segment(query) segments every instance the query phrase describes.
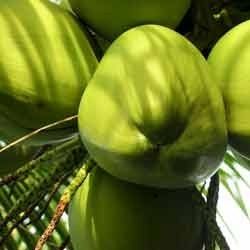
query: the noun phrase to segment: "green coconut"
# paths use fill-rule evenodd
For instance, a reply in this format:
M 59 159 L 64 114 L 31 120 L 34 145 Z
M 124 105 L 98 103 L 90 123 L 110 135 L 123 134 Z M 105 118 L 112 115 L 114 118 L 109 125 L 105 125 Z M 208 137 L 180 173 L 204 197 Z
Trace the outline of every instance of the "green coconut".
M 137 1 L 129 0 L 125 0 L 121 1 L 117 0 L 69 0 L 73 10 L 88 24 L 98 33 L 102 35 L 106 38 L 112 40 L 125 31 L 132 27 L 144 24 L 155 24 L 164 25 L 171 28 L 175 28 L 180 22 L 190 6 L 190 0 L 180 0 L 176 1 L 168 0 L 141 0 Z
M 201 214 L 201 211 L 193 198 L 199 195 L 197 191 L 192 189 L 182 190 L 173 190 L 148 188 L 122 181 L 109 175 L 99 168 L 95 168 L 89 175 L 85 181 L 78 190 L 70 204 L 69 215 L 69 228 L 71 240 L 73 244 L 74 250 L 164 250 L 202 250 L 203 240 L 204 219 Z
M 250 59 L 250 45 L 248 41 L 250 41 L 250 21 L 246 21 L 232 29 L 221 38 L 214 47 L 209 55 L 208 62 L 217 77 L 217 83 L 223 95 L 226 109 L 226 117 L 229 136 L 229 144 L 237 151 L 244 156 L 250 158 L 250 79 L 249 69 Z
M 87 38 L 84 27 L 77 22 L 73 15 L 52 3 L 46 1 L 28 0 L 24 1 L 16 0 L 0 1 L 0 4 L 0 45 L 0 112 L 19 126 L 26 129 L 35 129 L 76 114 L 82 94 L 97 65 L 97 60 Z M 64 127 L 70 126 L 67 123 Z
M 91 155 L 101 167 L 111 174 L 124 180 L 148 186 L 174 188 L 190 186 L 203 181 L 215 172 L 223 158 L 227 143 L 227 136 L 224 107 L 222 97 L 208 64 L 199 51 L 181 35 L 170 29 L 156 25 L 146 25 L 134 28 L 124 33 L 109 47 L 84 93 L 80 104 L 79 115 L 79 129 L 82 140 Z

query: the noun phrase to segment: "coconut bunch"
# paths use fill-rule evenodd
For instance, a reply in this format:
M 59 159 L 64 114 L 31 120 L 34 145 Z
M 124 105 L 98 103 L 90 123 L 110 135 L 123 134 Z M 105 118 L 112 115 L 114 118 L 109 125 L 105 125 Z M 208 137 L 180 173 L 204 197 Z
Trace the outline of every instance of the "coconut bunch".
M 237 27 L 213 46 L 222 35 L 239 21 L 232 9 L 238 9 L 242 14 L 242 6 L 218 3 L 183 0 L 174 2 L 170 1 L 103 1 L 67 0 L 58 5 L 45 0 L 9 0 L 0 3 L 0 55 L 0 146 L 0 212 L 0 249 L 14 249 L 24 237 L 23 249 L 44 249 L 105 250 L 164 250 L 201 250 L 230 249 L 216 221 L 216 213 L 220 176 L 225 186 L 230 176 L 219 169 L 223 159 L 233 172 L 237 173 L 233 162 L 240 161 L 248 167 L 250 128 L 243 115 L 248 112 L 247 94 L 241 99 L 241 91 L 248 82 L 245 67 L 236 68 L 230 63 L 233 57 L 228 50 L 233 46 L 242 46 L 234 40 L 249 27 L 248 22 L 241 26 Z M 239 93 L 232 102 L 232 91 L 227 87 L 237 88 L 234 82 L 241 82 Z M 65 220 L 59 220 L 68 211 L 69 233 L 65 227 Z M 244 63 L 248 58 L 247 49 L 242 56 Z M 231 18 L 230 25 L 224 14 L 225 10 Z M 210 179 L 210 186 L 205 185 Z M 230 70 L 231 78 L 227 77 Z

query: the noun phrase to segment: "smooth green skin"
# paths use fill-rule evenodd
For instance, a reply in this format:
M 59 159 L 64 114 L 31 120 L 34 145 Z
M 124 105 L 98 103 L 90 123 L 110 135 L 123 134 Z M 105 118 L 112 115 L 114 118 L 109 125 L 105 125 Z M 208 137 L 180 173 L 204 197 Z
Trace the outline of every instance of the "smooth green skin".
M 69 116 L 77 114 L 80 99 L 83 92 L 97 65 L 97 60 L 84 32 L 82 28 L 70 13 L 52 3 L 47 1 L 27 0 L 23 1 L 17 0 L 0 1 L 0 48 L 0 113 L 4 114 L 12 120 L 22 127 L 32 129 L 41 127 Z
M 181 35 L 165 27 L 154 25 L 146 25 L 132 29 L 121 36 L 111 45 L 102 59 L 94 75 L 84 93 L 81 101 L 78 118 L 80 134 L 84 143 L 92 157 L 109 173 L 121 179 L 149 186 L 175 188 L 190 186 L 203 181 L 216 171 L 225 153 L 227 142 L 224 108 L 221 96 L 206 61 L 197 49 Z
M 176 1 L 168 0 L 141 0 L 137 1 L 131 0 L 80 0 L 69 0 L 73 10 L 88 24 L 98 33 L 99 33 L 108 39 L 113 40 L 125 31 L 136 26 L 146 24 L 157 24 L 169 27 L 170 28 L 175 28 L 180 22 L 190 6 L 190 0 L 180 0 Z
M 193 197 L 197 190 L 178 190 L 172 191 L 165 189 L 158 189 L 148 188 L 125 182 L 113 177 L 106 173 L 98 167 L 92 171 L 75 195 L 70 205 L 69 214 L 69 228 L 74 250 L 201 250 L 203 241 L 203 220 L 200 209 L 195 204 Z
M 6 151 L 0 153 L 0 177 L 14 172 L 15 171 L 20 167 L 29 162 L 36 153 L 38 149 L 39 148 L 35 147 L 28 146 L 24 144 L 23 145 L 19 145 L 6 150 Z M 0 137 L 0 150 L 5 144 L 5 142 Z
M 208 58 L 208 62 L 211 66 L 212 70 L 216 75 L 218 79 L 217 83 L 218 83 L 224 98 L 226 113 L 227 125 L 229 133 L 229 143 L 233 148 L 246 157 L 250 158 L 250 75 L 249 71 L 250 57 L 250 21 L 247 21 L 235 27 L 222 37 L 213 48 Z

